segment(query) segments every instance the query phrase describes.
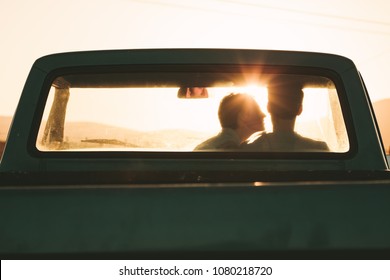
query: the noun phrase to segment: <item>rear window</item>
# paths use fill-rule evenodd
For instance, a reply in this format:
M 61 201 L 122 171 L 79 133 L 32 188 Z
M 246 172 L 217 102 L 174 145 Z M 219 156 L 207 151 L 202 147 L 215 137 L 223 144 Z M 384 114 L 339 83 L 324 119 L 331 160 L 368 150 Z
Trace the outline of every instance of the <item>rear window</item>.
M 258 66 L 239 67 L 235 66 L 211 66 L 203 68 L 199 66 L 194 69 L 163 69 L 159 71 L 153 70 L 132 69 L 106 73 L 102 71 L 94 73 L 80 71 L 56 76 L 52 79 L 35 143 L 38 151 L 46 153 L 61 151 L 65 153 L 80 152 L 183 152 L 194 153 L 213 152 L 217 153 L 225 152 L 241 154 L 258 152 L 265 153 L 348 153 L 351 147 L 340 99 L 342 93 L 331 74 L 301 69 L 266 68 Z M 270 94 L 283 91 L 287 98 L 300 90 L 303 94 L 302 103 L 292 120 L 282 114 L 277 117 L 269 105 Z M 230 106 L 225 118 L 232 120 L 235 124 L 225 127 L 221 119 L 221 105 L 227 96 L 237 94 L 251 97 L 260 108 L 260 114 L 265 114 L 257 120 L 263 122 L 264 126 L 256 124 L 257 110 L 243 113 L 246 107 L 238 103 Z M 293 132 L 279 134 L 277 127 L 290 125 L 293 120 Z M 286 107 L 290 112 L 294 105 L 276 99 L 274 107 Z

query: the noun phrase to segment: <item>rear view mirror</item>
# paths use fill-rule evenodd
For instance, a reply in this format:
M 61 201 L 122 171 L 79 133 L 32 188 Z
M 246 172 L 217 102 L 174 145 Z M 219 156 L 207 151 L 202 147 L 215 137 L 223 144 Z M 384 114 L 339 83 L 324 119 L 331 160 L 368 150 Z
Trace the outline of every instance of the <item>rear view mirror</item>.
M 177 94 L 178 98 L 208 98 L 208 93 L 207 88 L 203 87 L 180 87 Z

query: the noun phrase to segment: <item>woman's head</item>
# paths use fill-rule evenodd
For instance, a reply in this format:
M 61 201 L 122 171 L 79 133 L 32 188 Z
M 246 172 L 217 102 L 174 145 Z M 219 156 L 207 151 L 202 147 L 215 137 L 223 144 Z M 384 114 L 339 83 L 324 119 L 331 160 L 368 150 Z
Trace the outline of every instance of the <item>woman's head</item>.
M 240 127 L 247 127 L 255 131 L 264 130 L 264 125 L 263 120 L 265 116 L 255 99 L 251 96 L 247 94 L 243 93 L 231 93 L 223 98 L 220 103 L 218 114 L 219 119 L 222 127 L 225 128 L 237 129 Z

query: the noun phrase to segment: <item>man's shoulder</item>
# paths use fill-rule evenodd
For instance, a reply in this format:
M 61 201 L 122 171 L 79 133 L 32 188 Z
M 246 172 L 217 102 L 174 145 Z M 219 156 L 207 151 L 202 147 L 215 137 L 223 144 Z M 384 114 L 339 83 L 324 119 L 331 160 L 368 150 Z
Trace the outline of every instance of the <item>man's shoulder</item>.
M 253 135 L 240 146 L 241 149 L 246 150 L 250 150 L 275 152 L 288 151 L 292 152 L 305 151 L 320 152 L 329 151 L 328 145 L 325 142 L 317 140 L 302 136 L 297 133 L 272 133 L 261 132 Z
M 296 134 L 297 141 L 299 144 L 299 146 L 305 149 L 310 149 L 322 151 L 328 151 L 329 149 L 328 145 L 323 141 L 317 140 L 310 138 L 302 136 L 303 135 Z
M 250 144 L 260 141 L 262 137 L 264 137 L 267 133 L 263 131 L 258 131 L 251 135 L 248 139 L 243 142 L 243 144 Z
M 268 133 L 267 133 L 263 131 L 260 131 L 253 134 L 245 141 L 240 145 L 240 149 L 246 150 L 250 150 L 255 149 L 257 150 L 265 147 L 261 147 L 267 142 Z

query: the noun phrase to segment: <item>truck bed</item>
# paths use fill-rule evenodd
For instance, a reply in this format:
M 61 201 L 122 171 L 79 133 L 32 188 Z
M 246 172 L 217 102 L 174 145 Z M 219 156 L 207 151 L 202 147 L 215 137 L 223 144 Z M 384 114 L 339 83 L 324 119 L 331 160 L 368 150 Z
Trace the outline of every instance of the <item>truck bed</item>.
M 158 184 L 49 184 L 42 186 L 15 185 L 11 186 L 3 185 L 0 189 L 0 211 L 3 217 L 0 232 L 1 256 L 14 258 L 176 258 L 180 257 L 191 258 L 360 258 L 390 256 L 390 223 L 388 217 L 390 206 L 387 199 L 390 195 L 389 180 L 357 180 L 353 181 L 257 182 Z

